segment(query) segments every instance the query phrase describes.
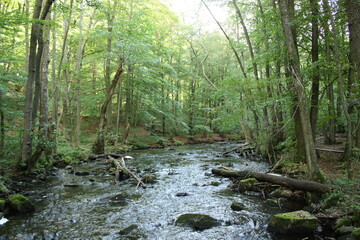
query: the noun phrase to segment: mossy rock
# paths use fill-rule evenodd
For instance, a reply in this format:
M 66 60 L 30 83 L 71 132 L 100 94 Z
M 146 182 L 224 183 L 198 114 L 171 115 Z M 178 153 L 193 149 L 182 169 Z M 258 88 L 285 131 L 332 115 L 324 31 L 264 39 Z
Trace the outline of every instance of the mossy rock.
M 300 211 L 291 212 L 279 214 L 272 216 L 268 225 L 268 230 L 273 232 L 282 233 L 307 233 L 312 232 L 317 229 L 318 223 L 317 218 L 313 215 L 308 212 L 302 210 Z
M 243 193 L 243 192 L 247 191 L 255 189 L 254 188 L 254 186 L 257 182 L 258 184 L 258 180 L 254 178 L 247 178 L 249 179 L 241 180 L 238 184 L 238 188 L 239 192 Z
M 176 220 L 175 224 L 179 226 L 185 226 L 193 228 L 195 230 L 202 230 L 211 228 L 215 226 L 219 225 L 219 222 L 215 219 L 208 215 L 202 214 L 183 214 Z
M 356 230 L 355 228 L 351 235 L 351 238 L 354 240 L 360 240 L 360 228 L 356 228 Z
M 11 209 L 18 213 L 30 213 L 36 210 L 35 209 L 35 208 L 31 201 L 26 197 L 20 194 L 13 194 L 8 197 L 8 201 Z
M 6 201 L 2 199 L 0 199 L 0 212 L 3 212 L 5 209 L 5 205 Z

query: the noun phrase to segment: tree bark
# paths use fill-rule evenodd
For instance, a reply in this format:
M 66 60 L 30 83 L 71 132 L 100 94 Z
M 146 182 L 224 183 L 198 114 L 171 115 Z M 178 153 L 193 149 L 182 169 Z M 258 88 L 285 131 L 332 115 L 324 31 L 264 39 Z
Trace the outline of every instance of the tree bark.
M 100 118 L 99 129 L 97 139 L 93 147 L 93 152 L 96 154 L 103 154 L 105 151 L 105 139 L 104 132 L 106 125 L 106 113 L 107 107 L 114 93 L 115 89 L 118 84 L 118 82 L 122 80 L 121 76 L 124 70 L 123 65 L 124 62 L 121 58 L 120 63 L 118 69 L 115 75 L 113 80 L 101 109 L 100 114 Z
M 37 105 L 33 98 L 34 82 L 38 81 L 37 78 L 39 78 L 40 64 L 43 49 L 42 38 L 42 32 L 41 27 L 43 24 L 37 21 L 39 19 L 44 21 L 54 0 L 47 0 L 43 8 L 41 0 L 36 0 L 35 6 L 33 14 L 33 18 L 34 22 L 31 29 L 29 57 L 28 77 L 26 85 L 25 94 L 24 121 L 24 130 L 22 146 L 22 151 L 21 156 L 22 162 L 26 163 L 29 169 L 35 166 L 32 156 L 33 129 L 35 121 L 34 116 L 36 117 Z M 39 40 L 39 46 L 37 45 Z
M 285 41 L 289 58 L 289 65 L 293 80 L 293 85 L 295 89 L 295 93 L 297 98 L 299 112 L 301 123 L 301 130 L 303 134 L 306 162 L 307 160 L 308 174 L 310 179 L 315 181 L 324 182 L 324 178 L 320 170 L 317 160 L 314 141 L 312 134 L 310 121 L 309 114 L 307 110 L 307 104 L 304 86 L 303 87 L 298 53 L 293 34 L 291 27 L 291 22 L 289 16 L 289 12 L 293 11 L 293 9 L 288 9 L 288 5 L 286 0 L 279 0 L 279 5 L 282 22 L 283 27 L 285 35 Z
M 52 135 L 53 141 L 52 154 L 56 154 L 57 152 L 58 136 L 57 131 L 58 127 L 59 97 L 59 91 L 58 80 L 56 76 L 56 46 L 57 48 L 56 39 L 56 26 L 52 26 L 52 44 L 53 42 L 52 49 L 52 72 L 51 76 L 52 82 L 52 90 L 53 94 L 52 97 L 53 101 L 52 102 L 53 107 L 52 114 L 51 130 L 50 134 Z M 53 11 L 53 21 L 56 22 L 56 10 Z M 55 9 L 55 3 L 54 5 L 54 9 Z
M 327 193 L 331 191 L 331 186 L 312 181 L 296 179 L 276 175 L 247 171 L 238 171 L 230 170 L 216 169 L 212 169 L 212 173 L 218 175 L 226 177 L 245 178 L 255 178 L 260 181 L 264 182 L 268 182 L 276 184 L 290 188 L 295 189 L 311 192 L 323 193 Z
M 313 137 L 315 140 L 316 134 L 318 109 L 319 101 L 320 69 L 318 65 L 319 55 L 319 44 L 318 40 L 319 38 L 318 15 L 319 15 L 318 4 L 316 0 L 310 0 L 312 15 L 312 45 L 311 52 L 312 60 L 312 64 L 314 68 L 312 72 L 312 79 L 311 98 L 310 119 L 312 130 Z
M 76 137 L 75 142 L 77 146 L 79 146 L 81 141 L 81 102 L 80 93 L 81 89 L 80 85 L 81 81 L 81 71 L 82 67 L 83 51 L 84 46 L 83 39 L 83 20 L 84 10 L 83 1 L 81 0 L 80 5 L 81 10 L 80 14 L 79 25 L 79 37 L 78 48 L 76 66 L 76 72 L 77 70 L 76 77 L 76 122 L 75 135 Z
M 1 90 L 0 91 L 0 157 L 2 154 L 3 149 L 4 151 L 5 143 L 5 112 L 3 108 L 3 94 Z
M 50 156 L 49 150 L 47 146 L 50 141 L 49 136 L 49 120 L 48 101 L 49 97 L 48 96 L 48 73 L 50 58 L 49 53 L 50 35 L 50 31 L 49 27 L 44 27 L 44 50 L 42 54 L 41 65 L 41 73 L 40 78 L 41 82 L 40 103 L 40 142 L 38 148 L 42 148 L 46 153 L 47 160 Z M 48 14 L 45 20 L 50 21 L 50 14 Z
M 354 60 L 355 69 L 357 73 L 357 82 L 360 83 L 360 5 L 359 1 L 353 0 L 347 0 L 345 2 L 348 20 L 349 29 L 350 47 L 350 51 L 352 55 L 352 59 Z M 360 148 L 360 119 L 356 122 L 357 126 L 355 133 L 355 146 Z M 356 87 L 356 84 L 351 86 L 349 82 L 349 92 L 355 93 L 355 94 L 359 92 L 359 87 Z M 358 120 L 360 115 L 359 110 L 359 106 L 357 110 L 358 112 Z

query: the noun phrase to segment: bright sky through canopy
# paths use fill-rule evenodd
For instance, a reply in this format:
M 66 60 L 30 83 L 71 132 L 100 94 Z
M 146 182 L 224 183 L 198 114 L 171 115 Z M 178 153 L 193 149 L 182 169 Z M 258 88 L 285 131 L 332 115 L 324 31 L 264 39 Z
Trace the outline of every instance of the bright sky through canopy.
M 178 15 L 183 22 L 190 25 L 195 26 L 204 30 L 211 31 L 218 31 L 218 27 L 216 23 L 213 19 L 208 11 L 200 0 L 167 0 L 171 10 L 178 14 Z M 226 6 L 220 6 L 220 4 L 215 2 L 207 3 L 207 4 L 216 18 L 220 22 L 224 22 L 228 15 Z

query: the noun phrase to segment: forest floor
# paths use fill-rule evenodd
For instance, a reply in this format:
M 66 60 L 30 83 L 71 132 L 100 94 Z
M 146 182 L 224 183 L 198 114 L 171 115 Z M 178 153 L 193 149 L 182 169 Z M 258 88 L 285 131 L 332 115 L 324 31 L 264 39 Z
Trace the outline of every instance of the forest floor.
M 343 153 L 339 152 L 335 152 L 318 150 L 319 158 L 318 160 L 321 168 L 330 180 L 333 180 L 339 177 L 346 175 L 346 162 L 342 161 L 342 157 Z M 322 137 L 318 137 L 316 141 L 316 147 L 322 149 L 334 150 L 339 151 L 344 151 L 345 147 L 346 137 L 340 134 L 336 136 L 336 144 L 330 145 L 324 143 L 324 139 Z M 360 180 L 360 175 L 356 174 L 360 171 L 360 161 L 352 161 L 353 172 L 354 178 L 359 178 Z

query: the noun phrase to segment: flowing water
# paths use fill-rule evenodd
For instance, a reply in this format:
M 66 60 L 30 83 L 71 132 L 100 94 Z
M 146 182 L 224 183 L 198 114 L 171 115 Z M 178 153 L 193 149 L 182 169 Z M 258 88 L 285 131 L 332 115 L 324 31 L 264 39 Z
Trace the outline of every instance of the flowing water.
M 75 171 L 88 171 L 95 174 L 84 176 L 78 176 L 68 170 L 60 170 L 57 175 L 30 189 L 26 195 L 36 204 L 36 212 L 28 216 L 21 216 L 9 217 L 9 221 L 0 227 L 0 239 L 11 239 L 15 236 L 19 239 L 255 239 L 288 239 L 290 238 L 276 236 L 266 230 L 266 225 L 271 215 L 280 210 L 269 207 L 261 197 L 241 194 L 226 190 L 230 180 L 211 175 L 211 169 L 221 164 L 225 165 L 230 164 L 234 169 L 258 171 L 265 171 L 269 166 L 264 162 L 247 160 L 235 155 L 224 158 L 215 156 L 227 149 L 235 145 L 216 143 L 176 147 L 175 149 L 160 149 L 136 151 L 128 154 L 135 158 L 128 161 L 127 166 L 138 169 L 137 175 L 142 176 L 146 175 L 155 176 L 158 181 L 145 188 L 137 188 L 134 179 L 130 179 L 114 184 L 114 176 L 107 174 L 105 161 L 94 161 L 74 166 Z M 185 213 L 200 213 L 209 215 L 220 221 L 221 225 L 202 231 L 196 231 L 189 228 L 174 225 L 176 218 Z M 233 200 L 243 203 L 246 209 L 242 211 L 233 211 L 230 207 Z M 185 196 L 177 196 L 178 193 L 186 193 Z M 130 232 L 129 227 L 135 229 Z

